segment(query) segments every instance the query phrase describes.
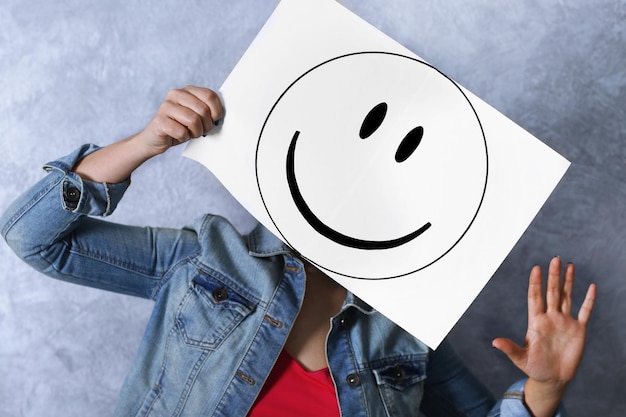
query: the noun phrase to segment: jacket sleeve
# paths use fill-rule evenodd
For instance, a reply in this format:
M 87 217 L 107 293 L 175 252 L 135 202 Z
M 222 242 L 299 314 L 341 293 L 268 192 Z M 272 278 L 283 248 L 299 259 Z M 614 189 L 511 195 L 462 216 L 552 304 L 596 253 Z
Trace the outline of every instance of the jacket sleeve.
M 44 165 L 47 175 L 19 197 L 0 218 L 0 231 L 12 250 L 23 260 L 37 270 L 54 278 L 83 285 L 146 298 L 154 298 L 170 268 L 183 258 L 197 251 L 199 246 L 196 233 L 191 230 L 126 226 L 100 219 L 112 213 L 130 184 L 130 180 L 117 184 L 98 183 L 85 180 L 71 171 L 76 162 L 99 147 L 92 145 L 84 145 L 67 156 Z
M 533 417 L 525 406 L 523 390 L 526 380 L 520 380 L 511 386 L 497 403 L 487 388 L 468 369 L 446 340 L 435 350 L 430 353 L 421 411 L 426 417 Z M 567 417 L 561 406 L 554 417 Z
M 516 382 L 507 389 L 502 398 L 491 411 L 488 417 L 532 417 L 532 416 L 524 404 L 524 388 L 527 378 L 525 378 Z M 567 417 L 567 414 L 562 404 L 560 404 L 554 417 Z

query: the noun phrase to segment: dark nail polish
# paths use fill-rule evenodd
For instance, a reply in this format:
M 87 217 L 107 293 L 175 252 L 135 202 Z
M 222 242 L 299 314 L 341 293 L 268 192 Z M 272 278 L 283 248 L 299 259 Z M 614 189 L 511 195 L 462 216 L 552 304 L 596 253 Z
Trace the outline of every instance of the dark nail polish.
M 216 120 L 212 123 L 214 123 L 214 126 L 219 126 L 220 124 L 220 120 L 218 120 L 220 119 Z

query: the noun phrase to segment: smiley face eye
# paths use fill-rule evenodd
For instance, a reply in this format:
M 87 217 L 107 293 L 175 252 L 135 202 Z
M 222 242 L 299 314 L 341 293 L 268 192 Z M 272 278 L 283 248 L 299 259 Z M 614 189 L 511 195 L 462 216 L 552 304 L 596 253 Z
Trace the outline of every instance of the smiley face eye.
M 361 139 L 365 139 L 372 135 L 381 125 L 385 117 L 387 110 L 387 105 L 384 101 L 372 108 L 366 116 L 361 126 L 360 130 L 359 135 Z
M 395 159 L 397 163 L 403 162 L 409 158 L 418 147 L 422 139 L 424 132 L 423 126 L 418 126 L 410 131 L 404 138 L 401 142 L 397 150 L 395 155 Z

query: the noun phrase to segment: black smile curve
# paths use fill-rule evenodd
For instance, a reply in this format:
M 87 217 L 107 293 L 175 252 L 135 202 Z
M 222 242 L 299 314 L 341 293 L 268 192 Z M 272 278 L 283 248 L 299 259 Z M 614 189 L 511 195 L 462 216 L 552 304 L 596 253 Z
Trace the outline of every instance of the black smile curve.
M 396 239 L 379 241 L 377 240 L 364 240 L 351 237 L 343 234 L 331 228 L 322 222 L 311 210 L 305 201 L 300 191 L 295 174 L 295 152 L 296 144 L 300 131 L 295 131 L 288 150 L 286 166 L 287 179 L 292 198 L 301 214 L 310 225 L 319 233 L 329 239 L 341 245 L 358 249 L 374 250 L 383 249 L 388 249 L 400 246 L 414 239 L 419 236 L 431 227 L 431 222 L 425 224 L 417 230 L 411 233 Z

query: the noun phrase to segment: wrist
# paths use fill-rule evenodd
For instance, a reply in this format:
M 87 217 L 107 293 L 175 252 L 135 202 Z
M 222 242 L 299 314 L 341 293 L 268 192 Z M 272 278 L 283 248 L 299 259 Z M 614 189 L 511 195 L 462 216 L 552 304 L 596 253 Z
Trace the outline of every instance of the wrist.
M 163 153 L 169 149 L 169 145 L 154 145 L 149 136 L 149 134 L 144 131 L 142 131 L 129 137 L 125 140 L 130 147 L 131 147 L 135 157 L 144 161 Z
M 526 382 L 524 388 L 524 402 L 533 417 L 550 417 L 554 415 L 558 408 L 562 398 L 565 393 L 568 384 L 564 382 L 543 382 L 530 378 Z
M 146 144 L 141 136 L 137 134 L 100 149 L 88 155 L 77 163 L 72 170 L 84 179 L 97 182 L 113 183 L 117 183 L 125 181 L 129 178 L 133 171 L 150 158 L 160 153 Z

